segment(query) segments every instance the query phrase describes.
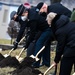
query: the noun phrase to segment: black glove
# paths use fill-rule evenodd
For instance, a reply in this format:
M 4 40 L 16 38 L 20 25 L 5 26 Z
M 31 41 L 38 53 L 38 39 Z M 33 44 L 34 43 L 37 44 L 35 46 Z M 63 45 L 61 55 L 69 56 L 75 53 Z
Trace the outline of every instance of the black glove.
M 17 49 L 18 45 L 18 42 L 16 41 L 13 42 L 14 48 L 13 46 L 14 50 Z

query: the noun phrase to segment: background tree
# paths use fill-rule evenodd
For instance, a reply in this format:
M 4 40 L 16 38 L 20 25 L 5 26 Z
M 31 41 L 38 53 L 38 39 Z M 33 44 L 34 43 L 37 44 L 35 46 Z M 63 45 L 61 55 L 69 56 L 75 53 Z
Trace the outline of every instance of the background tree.
M 7 31 L 8 34 L 11 38 L 11 45 L 13 43 L 13 39 L 17 37 L 20 27 L 19 23 L 15 22 L 16 21 L 11 20 L 8 26 Z
M 8 26 L 7 32 L 11 38 L 16 38 L 20 28 L 20 25 L 14 21 L 12 20 L 11 20 Z
M 20 24 L 12 20 L 11 20 L 8 26 L 7 32 L 8 34 L 11 38 L 11 45 L 13 43 L 13 39 L 17 38 L 18 33 L 20 29 Z M 29 36 L 30 30 L 28 27 L 26 27 L 24 33 L 22 37 L 25 36 L 25 39 L 19 44 L 24 44 Z

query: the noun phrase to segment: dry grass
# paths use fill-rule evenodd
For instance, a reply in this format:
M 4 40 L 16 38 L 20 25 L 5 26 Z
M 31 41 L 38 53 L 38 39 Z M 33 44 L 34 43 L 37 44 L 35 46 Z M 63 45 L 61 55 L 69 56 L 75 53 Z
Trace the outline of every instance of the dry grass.
M 15 68 L 6 67 L 4 68 L 0 68 L 0 75 L 11 75 L 10 72 L 15 70 Z
M 0 44 L 11 44 L 11 40 L 4 39 L 0 39 Z

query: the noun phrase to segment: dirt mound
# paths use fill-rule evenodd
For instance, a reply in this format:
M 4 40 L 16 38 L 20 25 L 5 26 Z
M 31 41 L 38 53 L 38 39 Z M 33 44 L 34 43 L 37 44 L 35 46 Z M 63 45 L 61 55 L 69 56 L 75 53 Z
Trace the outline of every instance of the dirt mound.
M 20 64 L 19 68 L 22 69 L 20 68 L 32 67 L 32 65 L 35 61 L 33 58 L 29 57 L 25 57 L 21 63 Z
M 40 75 L 38 74 L 44 75 L 38 70 L 36 70 L 29 67 L 26 68 L 16 75 Z
M 24 68 L 20 69 L 18 69 L 12 72 L 12 75 L 39 75 L 39 74 L 43 75 L 44 74 L 40 71 L 36 69 L 29 67 L 25 67 L 27 68 L 22 69 Z
M 19 66 L 20 64 L 18 60 L 14 57 L 9 56 L 7 57 L 0 62 L 0 67 L 2 68 L 3 67 L 7 67 L 7 66 L 11 67 L 15 67 L 15 68 Z
M 0 61 L 2 61 L 5 57 L 0 53 Z
M 36 61 L 30 57 L 25 57 L 16 70 L 11 73 L 17 73 L 17 74 L 21 72 L 23 70 L 28 67 L 32 68 L 32 63 Z
M 13 70 L 12 75 L 37 75 L 41 73 L 41 75 L 44 75 L 40 72 L 42 71 L 37 70 L 32 67 L 32 64 L 36 61 L 30 57 L 25 57 L 23 61 L 21 62 L 19 67 L 14 71 Z

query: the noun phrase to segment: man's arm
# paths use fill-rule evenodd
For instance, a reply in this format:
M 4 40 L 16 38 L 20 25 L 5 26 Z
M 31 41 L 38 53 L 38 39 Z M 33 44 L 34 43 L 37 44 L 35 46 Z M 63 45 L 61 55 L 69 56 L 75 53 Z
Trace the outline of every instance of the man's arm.
M 59 62 L 63 53 L 66 42 L 66 34 L 63 34 L 63 32 L 57 35 L 57 42 L 58 40 L 56 51 L 56 55 L 54 60 L 56 63 L 60 63 Z
M 27 23 L 26 21 L 22 21 L 20 18 L 19 22 L 21 26 L 20 25 L 20 29 L 16 39 L 13 44 L 14 44 L 14 50 L 17 48 L 18 44 L 20 41 L 22 37 L 26 27 Z
M 37 32 L 36 33 L 37 29 L 37 25 L 36 27 L 37 23 L 36 21 L 32 21 L 31 23 L 30 21 L 30 33 L 29 37 L 26 42 L 26 47 L 25 45 L 26 49 L 32 41 L 33 41 L 35 36 Z

